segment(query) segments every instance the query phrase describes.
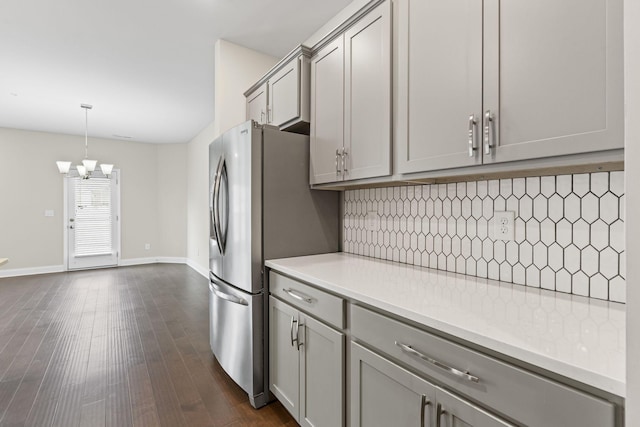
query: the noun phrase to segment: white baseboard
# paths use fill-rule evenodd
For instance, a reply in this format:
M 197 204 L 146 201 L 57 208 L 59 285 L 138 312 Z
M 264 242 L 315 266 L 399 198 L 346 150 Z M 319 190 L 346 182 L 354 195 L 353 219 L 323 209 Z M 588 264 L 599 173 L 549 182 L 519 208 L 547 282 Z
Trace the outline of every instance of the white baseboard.
M 193 260 L 191 259 L 186 259 L 186 264 L 195 271 L 200 274 L 204 277 L 208 279 L 209 279 L 209 270 L 206 268 L 204 268 L 199 265 Z
M 192 260 L 182 257 L 151 257 L 147 258 L 120 259 L 118 266 L 129 266 L 149 264 L 160 263 L 166 263 L 185 264 L 204 277 L 208 279 L 209 275 L 208 269 L 202 267 Z M 12 269 L 0 269 L 0 278 L 43 274 L 65 272 L 66 270 L 65 265 L 54 265 L 52 266 L 47 266 Z
M 187 264 L 187 259 L 183 257 L 151 257 L 147 258 L 120 259 L 118 266 L 128 266 L 149 264 L 160 263 L 166 263 Z
M 0 269 L 0 278 L 7 277 L 12 277 L 34 275 L 43 274 L 64 272 L 65 270 L 64 265 L 54 265 L 52 266 L 31 267 L 27 268 L 7 269 Z

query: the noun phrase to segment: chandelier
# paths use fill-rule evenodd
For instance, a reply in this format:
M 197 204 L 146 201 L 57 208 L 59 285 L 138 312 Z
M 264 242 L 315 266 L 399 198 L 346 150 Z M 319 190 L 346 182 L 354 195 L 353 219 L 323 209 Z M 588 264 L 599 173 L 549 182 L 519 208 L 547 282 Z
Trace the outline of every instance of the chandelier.
M 92 109 L 93 105 L 81 104 L 81 108 L 85 109 L 85 156 L 80 165 L 75 166 L 79 176 L 83 179 L 89 179 L 92 175 L 96 168 L 97 160 L 90 160 L 88 157 L 88 110 Z M 56 162 L 59 172 L 62 174 L 69 174 L 71 167 L 71 162 L 67 161 L 58 161 Z M 104 164 L 105 163 L 99 165 L 103 174 L 108 177 L 112 172 L 114 165 L 112 164 Z

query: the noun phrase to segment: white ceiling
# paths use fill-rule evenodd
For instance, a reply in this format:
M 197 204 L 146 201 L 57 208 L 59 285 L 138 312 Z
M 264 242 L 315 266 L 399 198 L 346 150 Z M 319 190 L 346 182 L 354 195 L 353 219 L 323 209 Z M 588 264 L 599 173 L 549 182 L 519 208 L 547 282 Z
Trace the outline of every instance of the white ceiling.
M 84 135 L 84 111 L 80 107 L 81 102 L 95 106 L 89 113 L 89 134 L 94 137 L 115 138 L 126 136 L 136 141 L 160 143 L 180 143 L 188 141 L 213 120 L 214 43 L 219 37 L 281 58 L 348 4 L 349 0 L 23 0 L 0 0 L 0 127 Z

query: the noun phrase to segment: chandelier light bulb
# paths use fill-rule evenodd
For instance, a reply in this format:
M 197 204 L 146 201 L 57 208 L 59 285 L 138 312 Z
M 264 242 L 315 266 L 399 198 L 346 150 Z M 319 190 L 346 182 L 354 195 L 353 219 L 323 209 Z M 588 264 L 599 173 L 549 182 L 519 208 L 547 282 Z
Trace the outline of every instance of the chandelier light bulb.
M 88 110 L 93 109 L 92 105 L 86 104 L 81 104 L 81 108 L 85 110 L 85 155 L 81 166 L 80 164 L 75 167 L 80 177 L 87 179 L 91 177 L 96 168 L 98 161 L 89 159 L 88 156 Z M 71 168 L 71 162 L 67 161 L 56 161 L 58 171 L 62 174 L 68 175 Z M 114 165 L 112 164 L 101 164 L 100 168 L 103 174 L 108 177 L 112 172 Z

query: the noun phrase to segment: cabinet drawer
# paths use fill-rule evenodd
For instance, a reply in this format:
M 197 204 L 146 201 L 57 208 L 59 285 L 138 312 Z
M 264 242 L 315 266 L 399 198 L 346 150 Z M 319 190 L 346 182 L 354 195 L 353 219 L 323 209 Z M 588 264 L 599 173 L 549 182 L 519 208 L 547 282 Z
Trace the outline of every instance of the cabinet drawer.
M 271 294 L 304 311 L 340 329 L 345 329 L 344 301 L 343 299 L 271 271 L 269 276 L 270 282 L 269 286 Z
M 351 329 L 353 337 L 375 348 L 452 390 L 468 397 L 527 426 L 600 427 L 610 427 L 615 425 L 615 405 L 603 400 L 503 362 L 437 336 L 361 307 L 351 305 Z M 448 371 L 447 367 L 454 368 L 457 372 Z

